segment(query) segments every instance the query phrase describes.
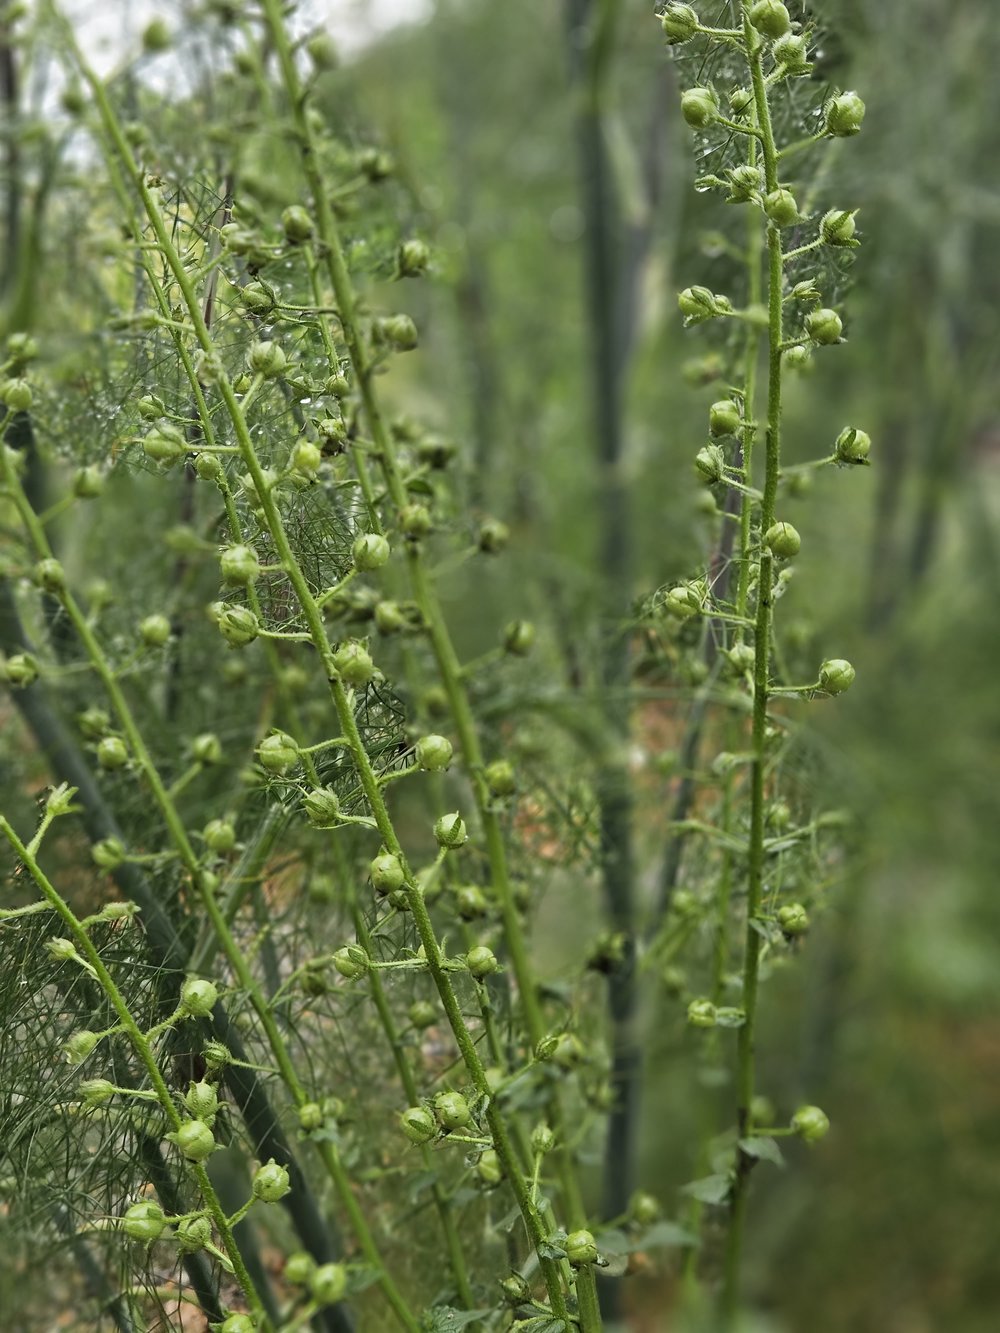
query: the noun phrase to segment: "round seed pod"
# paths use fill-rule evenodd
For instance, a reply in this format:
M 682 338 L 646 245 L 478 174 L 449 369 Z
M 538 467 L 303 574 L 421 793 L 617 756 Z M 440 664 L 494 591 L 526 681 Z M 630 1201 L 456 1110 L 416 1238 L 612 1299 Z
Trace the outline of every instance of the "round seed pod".
M 232 585 L 246 586 L 256 581 L 260 574 L 260 564 L 254 551 L 246 544 L 238 544 L 224 550 L 220 557 L 220 567 L 223 581 Z
M 314 233 L 314 227 L 313 222 L 307 210 L 300 205 L 290 205 L 284 209 L 281 215 L 281 224 L 287 241 L 291 244 L 296 245 L 301 244 L 311 239 Z
M 709 411 L 709 421 L 710 433 L 714 436 L 723 436 L 735 434 L 741 425 L 742 415 L 739 406 L 731 399 L 725 399 L 713 403 Z
M 831 99 L 825 106 L 825 131 L 835 137 L 850 137 L 860 132 L 866 111 L 865 103 L 854 90 L 843 93 Z
M 227 854 L 234 849 L 236 842 L 236 829 L 230 821 L 223 819 L 212 819 L 202 830 L 203 839 L 211 851 L 221 855 Z
M 835 456 L 839 462 L 857 464 L 866 462 L 869 455 L 871 444 L 870 436 L 865 432 L 856 428 L 845 428 L 838 437 L 835 446 Z
M 444 1091 L 438 1094 L 433 1100 L 434 1113 L 442 1129 L 448 1132 L 469 1126 L 472 1122 L 472 1116 L 467 1101 L 461 1093 Z
M 211 1126 L 218 1111 L 219 1103 L 217 1091 L 213 1085 L 203 1081 L 191 1083 L 183 1099 L 185 1107 L 194 1118 L 203 1120 Z
M 123 741 L 118 736 L 108 736 L 99 742 L 97 748 L 97 757 L 99 765 L 106 770 L 116 770 L 125 766 L 128 761 L 128 751 Z
M 820 345 L 834 345 L 840 341 L 843 331 L 843 325 L 839 315 L 833 310 L 826 308 L 821 308 L 810 312 L 806 317 L 805 327 L 808 337 L 814 342 Z
M 691 1026 L 708 1028 L 716 1026 L 717 1016 L 716 1007 L 711 1000 L 704 998 L 696 998 L 689 1003 L 687 1011 L 687 1021 Z
M 767 531 L 764 536 L 764 543 L 773 554 L 782 559 L 788 559 L 793 557 L 799 552 L 801 545 L 801 537 L 797 530 L 790 524 L 786 522 L 775 522 Z
M 570 1263 L 575 1267 L 580 1267 L 595 1263 L 598 1258 L 598 1250 L 594 1236 L 590 1231 L 581 1229 L 570 1233 L 566 1238 L 563 1248 Z
M 218 989 L 214 983 L 206 979 L 191 978 L 184 983 L 181 989 L 179 1000 L 180 1006 L 185 1015 L 198 1018 L 206 1018 L 210 1016 L 218 998 Z
M 391 552 L 389 543 L 384 536 L 374 533 L 369 533 L 358 537 L 353 544 L 352 553 L 354 564 L 361 571 L 368 572 L 381 568 L 388 562 Z
M 274 378 L 284 373 L 288 364 L 287 355 L 279 344 L 272 341 L 265 340 L 253 343 L 248 354 L 248 363 L 251 373 L 268 378 Z
M 415 1144 L 423 1144 L 435 1137 L 438 1131 L 434 1116 L 424 1107 L 412 1107 L 404 1111 L 400 1121 L 404 1134 Z
M 779 188 L 768 193 L 764 199 L 764 210 L 769 219 L 777 226 L 781 228 L 793 225 L 800 217 L 797 202 L 793 193 L 785 188 Z
M 777 912 L 777 919 L 783 934 L 790 938 L 804 935 L 809 930 L 810 922 L 808 914 L 804 906 L 800 903 L 782 905 Z
M 309 1286 L 312 1297 L 320 1306 L 332 1305 L 342 1300 L 347 1290 L 347 1269 L 341 1264 L 332 1262 L 319 1265 L 310 1278 Z
M 166 1219 L 161 1206 L 153 1200 L 141 1200 L 128 1208 L 120 1220 L 121 1229 L 131 1238 L 150 1245 L 162 1235 L 167 1225 Z
M 826 1136 L 830 1127 L 829 1117 L 817 1106 L 807 1105 L 799 1108 L 792 1117 L 790 1124 L 792 1129 L 807 1142 L 811 1143 L 819 1140 Z
M 427 734 L 418 740 L 415 747 L 415 756 L 418 766 L 422 769 L 429 771 L 443 771 L 450 765 L 453 755 L 453 747 L 451 743 L 446 737 L 436 734 Z
M 313 789 L 303 800 L 303 807 L 310 822 L 316 827 L 328 828 L 336 824 L 340 817 L 340 803 L 336 792 L 328 787 Z
M 202 1249 L 212 1241 L 212 1227 L 209 1218 L 203 1215 L 186 1219 L 179 1223 L 175 1233 L 175 1237 L 182 1252 L 192 1252 Z
M 500 966 L 499 962 L 492 950 L 486 946 L 480 945 L 473 948 L 466 954 L 466 960 L 470 973 L 475 977 L 481 979 L 499 970 Z
M 177 1131 L 167 1136 L 170 1141 L 174 1142 L 182 1154 L 187 1160 L 197 1163 L 203 1162 L 215 1151 L 216 1143 L 211 1128 L 202 1120 L 194 1119 L 183 1123 Z
M 352 640 L 341 644 L 333 654 L 333 664 L 344 684 L 351 687 L 361 687 L 369 683 L 375 674 L 374 662 L 362 644 Z
M 463 845 L 467 840 L 466 824 L 457 811 L 441 816 L 434 824 L 434 836 L 439 845 L 448 849 L 454 849 Z
M 697 87 L 686 90 L 682 95 L 681 102 L 682 114 L 687 124 L 694 129 L 704 129 L 716 121 L 719 115 L 719 101 L 714 89 L 707 87 Z
M 819 676 L 821 688 L 830 694 L 839 694 L 846 691 L 853 684 L 856 674 L 855 669 L 851 663 L 844 659 L 827 659 L 821 666 Z
M 685 43 L 695 36 L 699 27 L 697 13 L 690 5 L 676 2 L 669 4 L 661 16 L 661 27 L 668 45 L 672 45 Z
M 258 747 L 257 752 L 259 762 L 268 772 L 283 776 L 299 762 L 299 749 L 293 738 L 284 732 L 276 732 L 264 739 Z
M 781 37 L 790 31 L 791 24 L 790 15 L 782 0 L 756 0 L 750 11 L 750 22 L 763 35 L 773 40 Z
M 382 852 L 372 860 L 369 867 L 369 871 L 372 884 L 377 893 L 384 895 L 395 892 L 402 888 L 405 878 L 403 867 L 398 857 L 388 852 Z
M 370 966 L 370 957 L 360 945 L 353 944 L 341 948 L 334 953 L 333 960 L 336 970 L 347 979 L 356 979 L 366 974 Z
M 407 277 L 415 277 L 423 275 L 426 271 L 430 260 L 430 251 L 426 243 L 417 238 L 411 238 L 402 242 L 397 253 L 397 265 L 400 276 Z
M 73 480 L 73 493 L 77 498 L 86 499 L 96 498 L 102 494 L 105 484 L 105 475 L 98 466 L 89 465 L 79 469 L 76 473 Z
M 284 1280 L 291 1286 L 308 1286 L 316 1266 L 315 1260 L 306 1251 L 297 1251 L 290 1255 L 286 1261 L 283 1273 Z
M 265 1202 L 276 1202 L 289 1193 L 291 1189 L 288 1170 L 282 1165 L 278 1165 L 273 1158 L 256 1169 L 251 1182 L 251 1190 L 254 1197 Z

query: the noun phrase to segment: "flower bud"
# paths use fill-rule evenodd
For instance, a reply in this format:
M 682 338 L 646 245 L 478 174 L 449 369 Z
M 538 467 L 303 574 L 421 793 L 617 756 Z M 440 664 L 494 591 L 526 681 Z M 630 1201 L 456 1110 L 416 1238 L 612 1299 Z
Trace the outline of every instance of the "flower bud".
M 713 88 L 707 87 L 695 87 L 685 91 L 682 95 L 681 102 L 682 115 L 689 126 L 695 129 L 703 129 L 709 126 L 719 118 L 719 99 Z
M 472 1115 L 466 1100 L 460 1093 L 447 1091 L 437 1094 L 433 1103 L 435 1116 L 443 1129 L 448 1132 L 469 1126 L 472 1122 Z
M 231 647 L 243 647 L 254 641 L 258 637 L 260 630 L 260 623 L 255 613 L 248 608 L 235 605 L 223 605 L 217 617 L 217 625 L 222 636 Z
M 78 1090 L 86 1105 L 95 1106 L 104 1104 L 114 1096 L 116 1091 L 115 1087 L 108 1079 L 102 1078 L 82 1080 L 78 1086 Z
M 40 561 L 36 564 L 34 572 L 36 581 L 47 593 L 57 593 L 65 589 L 66 585 L 65 573 L 62 564 L 54 558 L 48 558 Z
M 342 1264 L 330 1262 L 318 1266 L 312 1274 L 309 1284 L 311 1296 L 316 1303 L 321 1306 L 333 1305 L 342 1300 L 347 1291 L 347 1271 Z
M 207 979 L 190 978 L 182 986 L 179 999 L 180 1007 L 186 1016 L 201 1018 L 209 1018 L 218 999 L 218 990 L 215 984 Z
M 157 54 L 169 49 L 171 42 L 169 29 L 162 18 L 156 17 L 149 22 L 143 31 L 142 38 L 143 49 L 148 54 Z
M 787 74 L 806 74 L 813 68 L 809 62 L 806 38 L 802 36 L 789 32 L 775 42 L 772 51 L 775 61 Z
M 339 54 L 335 43 L 328 33 L 321 31 L 310 37 L 306 43 L 306 50 L 314 66 L 317 71 L 326 71 L 336 68 L 339 62 Z
M 145 420 L 153 421 L 163 416 L 166 410 L 165 405 L 157 395 L 147 394 L 140 397 L 136 405 L 139 415 Z
M 754 669 L 756 656 L 754 648 L 750 644 L 742 643 L 736 645 L 726 652 L 726 656 L 734 672 L 741 675 Z
M 781 228 L 792 225 L 799 220 L 799 212 L 797 202 L 792 192 L 785 188 L 779 188 L 767 194 L 764 199 L 764 210 L 769 219 L 777 226 Z
M 555 1145 L 555 1135 L 549 1125 L 543 1122 L 536 1125 L 532 1131 L 530 1141 L 533 1152 L 538 1155 L 545 1155 L 551 1152 Z
M 481 979 L 499 970 L 500 964 L 492 950 L 486 946 L 481 945 L 473 948 L 466 954 L 466 963 L 471 974 L 475 977 Z
M 715 444 L 710 444 L 701 448 L 694 457 L 695 471 L 706 481 L 710 483 L 718 482 L 724 476 L 724 457 L 721 447 Z
M 431 1002 L 423 1000 L 413 1001 L 407 1012 L 408 1018 L 413 1027 L 418 1030 L 424 1030 L 436 1023 L 438 1019 L 438 1012 Z
M 100 1039 L 98 1034 L 88 1030 L 79 1030 L 71 1035 L 64 1044 L 63 1051 L 66 1062 L 72 1065 L 82 1064 L 94 1050 Z
M 175 1237 L 182 1252 L 192 1252 L 202 1249 L 210 1243 L 212 1238 L 212 1226 L 208 1217 L 202 1215 L 186 1219 L 179 1223 L 175 1233 Z
M 412 1107 L 404 1111 L 400 1119 L 401 1126 L 406 1136 L 415 1144 L 423 1144 L 435 1137 L 437 1130 L 435 1119 L 425 1107 Z
M 139 624 L 139 634 L 142 641 L 147 647 L 161 647 L 170 639 L 171 630 L 170 620 L 163 614 L 154 614 L 144 618 Z
M 272 1157 L 267 1163 L 259 1166 L 252 1177 L 251 1188 L 254 1197 L 265 1202 L 276 1202 L 289 1193 L 291 1188 L 288 1171 L 284 1166 L 277 1164 Z
M 397 314 L 379 319 L 376 324 L 376 336 L 399 351 L 408 351 L 417 348 L 419 339 L 416 326 L 412 318 L 405 314 Z
M 847 247 L 858 244 L 854 240 L 856 228 L 855 218 L 858 210 L 848 211 L 833 209 L 825 213 L 821 221 L 821 236 L 824 243 L 834 247 Z
M 463 845 L 467 840 L 466 824 L 457 811 L 440 817 L 434 824 L 434 836 L 439 845 L 447 849 L 455 849 Z
M 64 937 L 53 937 L 46 942 L 46 947 L 51 956 L 58 961 L 66 961 L 80 957 L 76 948 L 72 941 Z
M 773 40 L 781 37 L 790 30 L 791 24 L 789 13 L 782 0 L 756 0 L 750 11 L 750 22 L 763 35 Z
M 288 361 L 286 354 L 280 345 L 272 341 L 257 341 L 251 346 L 248 356 L 248 364 L 251 371 L 266 378 L 278 377 L 287 369 Z
M 119 737 L 112 736 L 103 738 L 97 745 L 97 759 L 100 766 L 108 770 L 116 770 L 124 766 L 128 761 L 128 752 L 124 743 Z
M 777 522 L 768 528 L 764 536 L 764 543 L 777 558 L 788 559 L 793 557 L 799 552 L 801 544 L 800 534 L 792 525 L 786 522 Z
M 828 694 L 835 695 L 846 691 L 853 683 L 856 673 L 852 664 L 844 659 L 829 659 L 821 664 L 819 676 L 820 685 Z
M 566 1238 L 563 1247 L 570 1264 L 576 1267 L 580 1267 L 595 1263 L 598 1258 L 598 1251 L 594 1237 L 590 1231 L 582 1229 L 570 1233 Z
M 178 1130 L 165 1136 L 175 1144 L 186 1159 L 196 1163 L 204 1162 L 215 1150 L 216 1144 L 211 1128 L 203 1120 L 193 1119 L 182 1124 Z
M 29 653 L 17 653 L 5 659 L 0 664 L 0 676 L 14 688 L 24 688 L 30 685 L 38 678 L 38 665 L 36 659 Z
M 220 557 L 221 574 L 224 582 L 235 585 L 246 586 L 256 581 L 260 573 L 260 566 L 255 552 L 246 544 L 238 544 L 224 550 Z
M 508 797 L 516 791 L 517 781 L 514 767 L 508 760 L 500 759 L 494 761 L 487 765 L 484 771 L 484 776 L 488 790 L 493 797 L 500 798 Z
M 516 620 L 511 622 L 505 627 L 502 640 L 504 649 L 508 654 L 516 656 L 525 656 L 529 654 L 535 641 L 535 626 L 528 620 Z
M 687 1011 L 687 1021 L 691 1026 L 708 1028 L 716 1026 L 717 1018 L 717 1012 L 716 1007 L 712 1001 L 706 998 L 696 998 L 689 1003 Z
M 287 241 L 291 244 L 301 244 L 311 239 L 314 232 L 313 222 L 307 210 L 300 205 L 290 205 L 284 209 L 281 215 L 281 224 Z
M 790 1123 L 792 1129 L 807 1142 L 815 1142 L 826 1136 L 830 1127 L 829 1117 L 817 1106 L 806 1105 L 799 1108 L 792 1117 Z
M 806 332 L 811 340 L 820 345 L 833 345 L 840 341 L 843 330 L 843 324 L 838 314 L 833 310 L 826 308 L 820 308 L 811 312 L 806 316 L 805 325 Z
M 293 447 L 290 456 L 290 468 L 298 477 L 314 478 L 322 463 L 322 452 L 318 445 L 308 440 L 299 440 Z
M 387 563 L 390 555 L 390 544 L 384 536 L 374 533 L 369 533 L 358 537 L 353 545 L 352 552 L 353 560 L 357 569 L 364 572 L 372 571 L 382 567 Z
M 359 642 L 351 640 L 341 644 L 333 654 L 333 664 L 344 684 L 353 687 L 361 687 L 370 682 L 376 672 L 372 658 Z
M 407 538 L 418 539 L 427 535 L 431 532 L 433 524 L 430 512 L 423 504 L 415 503 L 404 506 L 399 513 L 399 523 L 400 529 Z
M 403 867 L 398 857 L 392 853 L 384 852 L 372 859 L 369 867 L 369 871 L 372 884 L 377 893 L 385 895 L 401 889 L 405 881 L 405 877 Z
M 435 734 L 427 734 L 418 740 L 415 747 L 415 756 L 418 766 L 422 769 L 429 771 L 444 771 L 449 765 L 453 756 L 453 748 L 451 743 L 446 737 Z
M 689 4 L 672 2 L 661 16 L 661 26 L 668 45 L 686 43 L 697 33 L 699 24 L 696 12 Z
M 676 586 L 668 591 L 664 600 L 664 606 L 667 613 L 682 619 L 688 618 L 700 614 L 704 609 L 705 600 L 699 585 L 689 583 Z
M 510 541 L 510 530 L 507 524 L 495 518 L 487 518 L 481 523 L 478 539 L 478 547 L 480 551 L 489 554 L 498 554 L 504 550 Z
M 218 854 L 225 854 L 230 852 L 234 849 L 236 841 L 236 830 L 232 823 L 224 819 L 213 819 L 207 823 L 202 832 L 203 839 L 210 850 Z
M 310 823 L 319 828 L 328 828 L 336 824 L 340 817 L 340 806 L 339 799 L 335 791 L 328 787 L 314 789 L 306 796 L 302 804 Z
M 299 749 L 293 738 L 286 733 L 278 731 L 266 737 L 257 748 L 258 761 L 268 772 L 278 775 L 283 775 L 293 768 L 299 761 Z
M 161 1236 L 166 1228 L 167 1222 L 161 1206 L 153 1200 L 141 1200 L 128 1208 L 121 1218 L 121 1229 L 131 1238 L 151 1245 Z
M 732 305 L 727 297 L 712 293 L 710 289 L 700 286 L 692 286 L 681 291 L 678 296 L 678 306 L 688 326 L 731 313 Z
M 397 263 L 400 276 L 407 277 L 417 277 L 425 273 L 430 261 L 430 252 L 426 243 L 417 238 L 411 238 L 402 242 L 397 253 Z
M 499 1157 L 494 1149 L 486 1149 L 479 1158 L 475 1168 L 477 1176 L 481 1183 L 488 1188 L 492 1188 L 500 1184 L 504 1177 L 503 1168 Z
M 185 1107 L 195 1119 L 202 1120 L 211 1125 L 218 1110 L 219 1104 L 217 1091 L 213 1085 L 204 1081 L 191 1082 L 183 1099 Z
M 31 408 L 33 401 L 33 393 L 30 385 L 26 379 L 20 378 L 11 378 L 0 384 L 0 398 L 8 408 L 11 413 L 26 412 Z
M 777 912 L 777 919 L 783 934 L 788 937 L 794 937 L 804 935 L 808 931 L 810 924 L 809 916 L 804 906 L 800 903 L 782 905 Z
M 180 430 L 172 425 L 165 424 L 153 428 L 142 440 L 143 451 L 151 461 L 168 467 L 180 460 L 189 450 L 189 444 Z
M 101 469 L 96 466 L 91 465 L 80 468 L 76 473 L 73 480 L 73 493 L 77 498 L 88 499 L 96 498 L 103 492 L 105 484 L 105 476 Z
M 714 436 L 722 436 L 735 434 L 739 428 L 742 420 L 742 415 L 738 404 L 731 399 L 725 399 L 713 403 L 709 411 L 709 423 L 710 433 Z
M 334 953 L 333 960 L 336 970 L 347 979 L 356 979 L 366 974 L 370 966 L 370 957 L 360 945 L 353 944 L 342 947 Z
M 870 436 L 865 432 L 856 428 L 845 428 L 838 437 L 835 446 L 835 455 L 839 463 L 862 464 L 868 459 L 871 445 Z
M 865 116 L 865 104 L 856 91 L 847 91 L 830 100 L 825 106 L 825 132 L 835 137 L 849 137 L 859 133 Z
M 645 1191 L 637 1190 L 631 1196 L 628 1208 L 628 1216 L 637 1226 L 648 1227 L 656 1223 L 662 1216 L 662 1208 L 656 1197 Z
M 517 1306 L 531 1300 L 531 1287 L 525 1278 L 519 1273 L 512 1271 L 506 1278 L 501 1279 L 499 1283 L 505 1303 L 511 1306 Z

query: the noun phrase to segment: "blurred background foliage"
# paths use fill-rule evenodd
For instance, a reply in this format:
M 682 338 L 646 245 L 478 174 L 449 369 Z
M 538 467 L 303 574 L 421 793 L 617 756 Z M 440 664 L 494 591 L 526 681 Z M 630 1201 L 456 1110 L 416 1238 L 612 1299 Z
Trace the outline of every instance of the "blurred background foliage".
M 996 1327 L 1000 1280 L 995 1250 L 1000 1173 L 1000 907 L 996 805 L 999 739 L 1000 421 L 996 312 L 1000 307 L 1000 35 L 992 1 L 818 0 L 813 9 L 826 30 L 815 78 L 861 91 L 869 107 L 863 135 L 829 162 L 828 203 L 858 208 L 863 247 L 854 267 L 845 346 L 792 383 L 786 402 L 790 458 L 822 455 L 845 423 L 863 424 L 874 440 L 870 473 L 828 470 L 796 505 L 805 546 L 787 602 L 813 657 L 849 656 L 859 673 L 849 699 L 808 711 L 818 800 L 852 811 L 858 828 L 849 876 L 794 967 L 766 992 L 761 1081 L 781 1105 L 806 1095 L 829 1111 L 835 1131 L 817 1152 L 793 1149 L 794 1169 L 759 1180 L 750 1245 L 751 1289 L 775 1328 L 826 1333 L 983 1333 Z M 579 85 L 571 80 L 587 4 L 439 0 L 429 21 L 399 29 L 322 79 L 320 104 L 346 142 L 384 148 L 398 166 L 383 206 L 434 245 L 434 281 L 391 291 L 422 327 L 422 349 L 391 372 L 387 388 L 395 406 L 460 442 L 470 514 L 499 513 L 517 534 L 502 578 L 461 571 L 447 586 L 460 648 L 470 656 L 491 646 L 498 618 L 527 613 L 549 628 L 549 653 L 568 675 L 595 682 L 599 606 L 609 597 L 624 619 L 640 595 L 705 561 L 712 541 L 691 463 L 719 384 L 698 382 L 703 333 L 683 333 L 673 293 L 691 281 L 713 286 L 719 204 L 692 189 L 698 167 L 677 108 L 676 77 L 646 0 L 622 0 L 601 90 L 600 119 L 617 198 L 616 243 L 635 267 L 633 297 L 623 315 L 622 462 L 632 569 L 609 589 L 601 541 L 606 475 L 594 459 L 594 363 L 588 344 L 585 215 L 578 158 Z M 46 149 L 59 132 L 36 127 L 31 192 L 38 215 L 18 244 L 45 250 L 44 264 L 8 267 L 7 305 L 27 310 L 60 375 L 100 378 L 101 368 L 77 363 L 71 330 L 88 327 L 88 303 L 111 300 L 122 270 L 76 242 L 81 191 L 47 198 Z M 697 1044 L 680 1038 L 653 1060 L 639 1180 L 668 1201 L 689 1177 L 698 1110 L 687 1095 Z M 216 88 L 217 110 L 232 106 L 241 169 L 265 183 L 281 159 L 267 135 L 238 129 L 238 91 Z M 147 561 L 145 508 L 99 539 Z M 633 1301 L 653 1329 L 664 1327 L 670 1293 L 640 1277 Z M 372 305 L 386 300 L 387 257 L 368 223 Z M 541 933 L 535 946 L 557 969 L 568 942 Z M 104 424 L 66 421 L 68 452 Z M 653 761 L 663 741 L 638 729 L 634 747 Z M 38 287 L 18 292 L 16 274 L 32 272 Z M 4 746 L 4 785 L 18 765 Z M 183 115 L 169 140 L 183 149 Z M 641 888 L 652 898 L 656 867 Z

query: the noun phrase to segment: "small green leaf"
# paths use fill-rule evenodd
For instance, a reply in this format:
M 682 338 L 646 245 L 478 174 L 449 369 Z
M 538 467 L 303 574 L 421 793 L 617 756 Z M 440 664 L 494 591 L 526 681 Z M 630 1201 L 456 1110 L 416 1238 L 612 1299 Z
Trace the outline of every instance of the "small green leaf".
M 481 1321 L 491 1312 L 489 1308 L 469 1310 L 461 1310 L 451 1307 L 436 1307 L 425 1313 L 421 1321 L 422 1333 L 456 1333 L 470 1324 Z
M 757 1137 L 752 1136 L 739 1140 L 739 1147 L 746 1155 L 755 1158 L 769 1161 L 778 1166 L 784 1166 L 784 1160 L 779 1147 L 775 1140 L 767 1136 Z
M 681 1247 L 693 1247 L 699 1244 L 699 1238 L 678 1223 L 667 1220 L 660 1220 L 641 1234 L 636 1246 L 643 1249 Z
M 731 1188 L 731 1181 L 728 1175 L 714 1174 L 695 1181 L 683 1186 L 681 1192 L 704 1203 L 711 1204 L 721 1204 L 728 1198 Z

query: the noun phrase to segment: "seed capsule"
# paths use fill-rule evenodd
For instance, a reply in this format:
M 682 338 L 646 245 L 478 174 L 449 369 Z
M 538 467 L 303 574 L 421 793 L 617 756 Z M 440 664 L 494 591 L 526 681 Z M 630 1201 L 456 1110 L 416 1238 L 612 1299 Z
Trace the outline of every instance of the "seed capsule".
M 278 1165 L 273 1158 L 256 1170 L 251 1181 L 251 1189 L 254 1197 L 266 1202 L 276 1202 L 289 1193 L 291 1189 L 288 1170 L 282 1165 Z
M 791 23 L 789 13 L 782 0 L 758 0 L 750 9 L 750 22 L 763 35 L 773 40 L 781 37 L 790 31 Z
M 836 312 L 827 308 L 821 308 L 810 312 L 806 317 L 805 324 L 806 331 L 810 339 L 814 342 L 821 345 L 833 345 L 840 341 L 843 330 L 842 320 Z
M 694 37 L 698 30 L 698 15 L 691 6 L 683 3 L 671 3 L 661 16 L 661 27 L 668 45 L 682 44 Z
M 843 93 L 827 102 L 825 110 L 825 128 L 827 133 L 835 137 L 850 137 L 860 132 L 866 111 L 865 103 L 854 90 Z
M 830 1127 L 829 1117 L 817 1106 L 806 1105 L 799 1108 L 793 1115 L 790 1123 L 793 1130 L 807 1142 L 815 1142 L 826 1136 Z
M 121 1218 L 121 1228 L 131 1238 L 150 1244 L 158 1239 L 166 1229 L 167 1223 L 162 1207 L 154 1200 L 141 1200 L 128 1208 Z
M 776 556 L 783 559 L 790 559 L 799 552 L 801 545 L 801 538 L 799 532 L 788 522 L 777 522 L 768 529 L 764 536 L 764 543 L 772 552 Z
M 697 87 L 686 90 L 682 95 L 681 102 L 682 115 L 689 126 L 695 129 L 704 129 L 716 121 L 719 115 L 719 99 L 713 88 L 707 87 Z
M 819 676 L 821 688 L 830 694 L 838 694 L 846 691 L 853 684 L 856 674 L 855 669 L 851 663 L 844 659 L 829 659 L 821 665 Z
M 567 1259 L 575 1267 L 582 1267 L 596 1262 L 598 1258 L 598 1250 L 594 1236 L 590 1231 L 581 1229 L 570 1233 L 566 1238 L 564 1245 Z

